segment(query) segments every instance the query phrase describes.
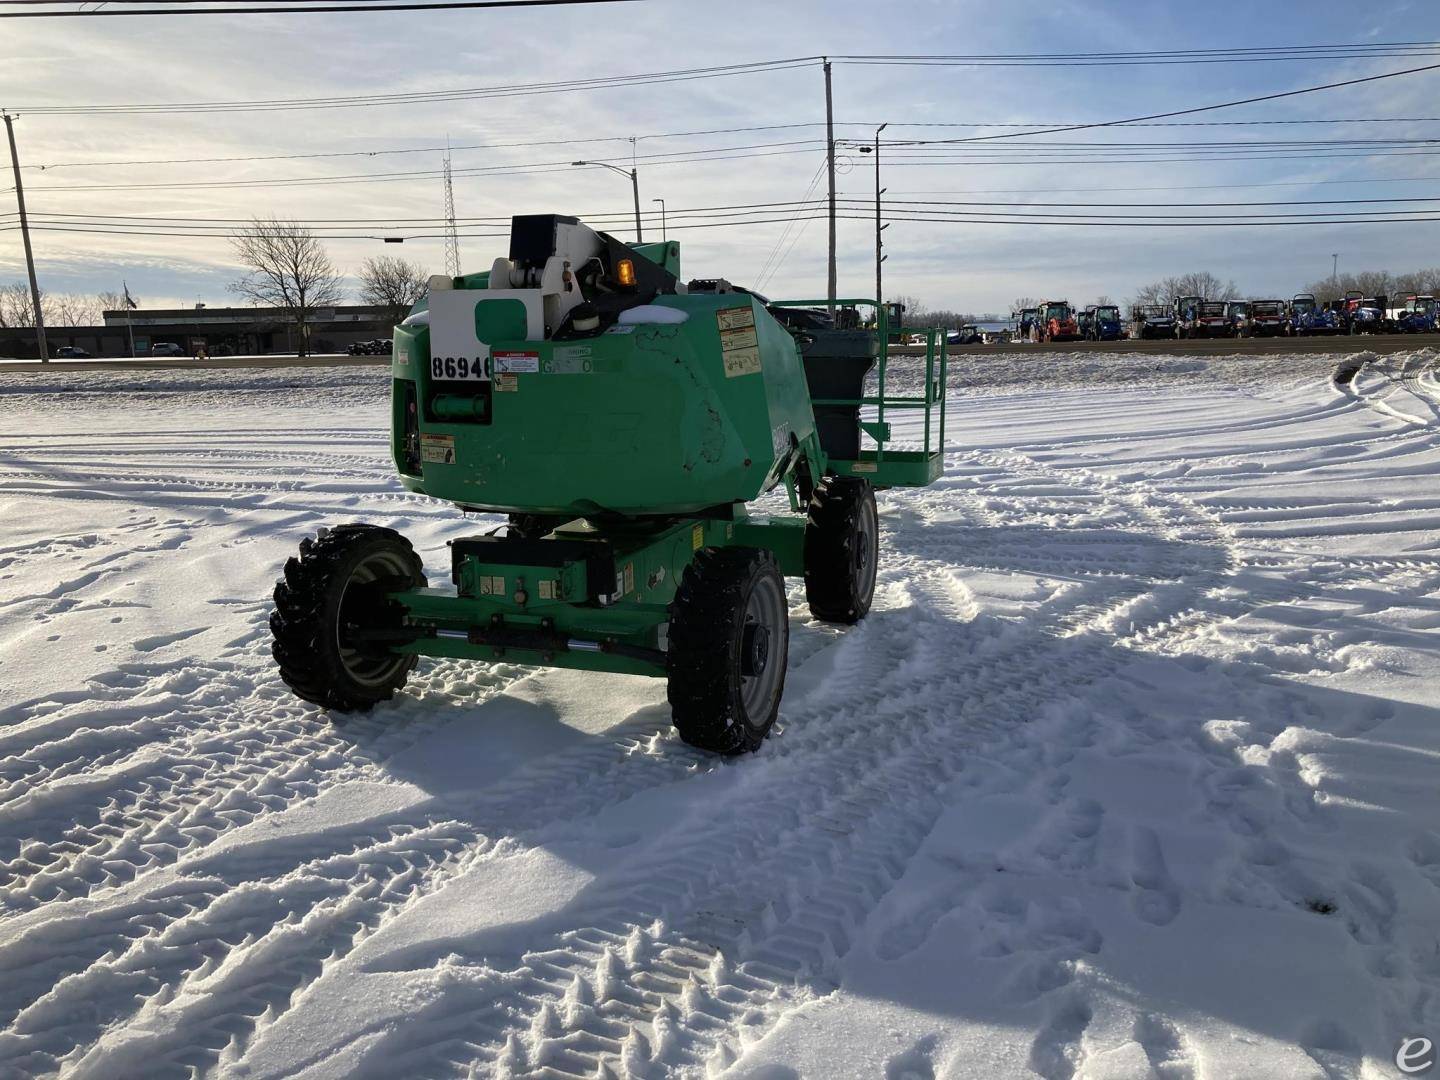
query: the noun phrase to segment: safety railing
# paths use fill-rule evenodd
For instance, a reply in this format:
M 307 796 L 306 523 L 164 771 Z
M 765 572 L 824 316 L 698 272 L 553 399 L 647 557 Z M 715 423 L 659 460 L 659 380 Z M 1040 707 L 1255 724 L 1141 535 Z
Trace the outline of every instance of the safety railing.
M 837 299 L 834 303 L 835 329 L 869 330 L 877 335 L 876 394 L 849 398 L 824 398 L 811 400 L 814 406 L 854 407 L 874 410 L 874 420 L 860 420 L 860 429 L 876 443 L 873 450 L 862 448 L 856 461 L 832 460 L 830 465 L 838 474 L 868 477 L 877 486 L 923 486 L 938 478 L 941 472 L 945 442 L 945 404 L 948 375 L 948 333 L 942 328 L 915 329 L 906 333 L 923 336 L 925 345 L 923 392 L 894 394 L 887 391 L 892 330 L 889 307 L 872 299 Z M 921 449 L 891 449 L 892 431 L 886 412 L 911 412 L 923 409 Z M 832 306 L 829 300 L 788 300 L 770 303 L 774 307 L 830 310 Z M 866 307 L 875 313 L 872 323 L 862 323 L 857 314 Z M 855 312 L 855 325 L 847 328 L 845 312 Z

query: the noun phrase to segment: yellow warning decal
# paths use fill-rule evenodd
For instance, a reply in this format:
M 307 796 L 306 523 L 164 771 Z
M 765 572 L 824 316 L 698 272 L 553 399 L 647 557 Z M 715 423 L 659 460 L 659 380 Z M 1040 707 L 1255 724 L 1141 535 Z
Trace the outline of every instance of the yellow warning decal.
M 422 461 L 429 463 L 452 464 L 456 463 L 455 446 L 454 436 L 430 434 L 421 434 L 421 453 Z
M 692 535 L 692 550 L 698 550 L 702 548 L 704 544 L 704 528 L 702 524 L 697 524 L 693 526 Z
M 754 311 L 752 307 L 719 309 L 716 313 L 726 378 L 730 378 L 761 372 L 761 362 Z

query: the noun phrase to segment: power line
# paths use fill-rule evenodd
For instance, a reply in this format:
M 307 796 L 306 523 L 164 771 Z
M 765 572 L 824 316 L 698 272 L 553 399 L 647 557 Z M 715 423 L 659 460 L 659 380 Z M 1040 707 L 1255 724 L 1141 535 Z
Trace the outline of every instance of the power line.
M 1255 126 L 1398 123 L 1440 122 L 1440 117 L 1365 117 L 1361 118 L 1322 118 L 1208 121 L 1120 122 L 1114 126 L 1131 126 L 1139 128 Z M 986 122 L 972 121 L 968 122 L 898 122 L 889 124 L 895 128 L 1022 128 L 1048 126 L 1074 127 L 1077 121 Z M 867 126 L 856 123 L 843 126 Z
M 129 104 L 33 106 L 12 111 L 54 115 L 132 112 L 238 111 L 358 107 L 454 100 L 491 96 L 516 96 L 700 78 L 711 78 L 819 64 L 823 58 L 813 55 L 687 70 L 569 80 L 557 82 L 419 92 L 304 98 Z M 1301 57 L 1314 59 L 1383 58 L 1397 50 L 1423 50 L 1427 56 L 1440 52 L 1440 42 L 1426 41 L 1318 46 L 1292 46 L 1272 48 L 1081 54 L 1008 54 L 987 56 L 857 55 L 842 58 L 845 62 L 899 66 L 923 60 L 972 65 L 985 60 L 996 62 L 1022 60 L 1060 64 L 1078 60 L 1126 62 L 1147 58 L 1172 60 L 1186 58 L 1208 62 L 1218 57 L 1250 60 Z M 1100 124 L 1063 126 L 1067 130 L 1132 123 L 1327 89 L 1371 80 L 1362 79 L 1221 105 Z M 1427 69 L 1423 68 L 1370 77 L 1387 78 Z
M 1403 151 L 1374 151 L 1359 153 L 1270 153 L 1160 157 L 1066 157 L 994 158 L 955 158 L 890 161 L 886 168 L 1064 165 L 1086 164 L 1094 165 L 1221 162 L 1240 161 L 1317 161 L 1403 157 L 1421 157 L 1436 156 L 1440 151 L 1407 150 Z
M 986 217 L 929 217 L 894 213 L 889 220 L 930 225 L 943 224 L 1107 228 L 1181 229 L 1223 228 L 1312 227 L 1318 225 L 1375 225 L 1440 222 L 1440 215 L 1422 214 L 1406 217 L 1337 217 L 1326 219 L 1303 218 L 1276 220 L 1251 220 L 1159 221 L 1102 219 L 1080 220 L 1049 217 L 1026 220 Z M 162 238 L 179 236 L 194 239 L 219 239 L 215 234 L 158 233 L 144 230 L 99 230 L 81 227 L 36 226 L 32 230 L 62 233 L 96 233 L 113 236 L 135 236 Z M 780 218 L 757 219 L 677 226 L 672 228 L 688 230 L 763 226 L 769 228 L 781 222 Z M 838 213 L 838 219 L 870 222 L 874 218 L 870 212 Z M 462 233 L 467 238 L 504 240 L 509 232 Z M 383 240 L 381 235 L 326 236 L 326 240 Z M 407 236 L 407 240 L 443 240 L 442 233 Z M 802 219 L 802 223 L 825 218 L 829 214 L 822 210 Z M 0 227 L 0 232 L 17 231 L 15 226 Z
M 426 2 L 392 3 L 388 2 L 317 6 L 306 0 L 289 0 L 289 6 L 217 7 L 105 8 L 8 11 L 0 10 L 0 19 L 41 18 L 79 18 L 144 16 L 243 15 L 304 13 L 308 14 L 461 9 L 493 9 L 631 2 L 636 0 L 430 0 Z M 210 2 L 208 0 L 108 0 L 112 3 L 150 2 L 172 5 L 185 5 Z M 4 4 L 50 3 L 56 0 L 0 0 Z
M 64 106 L 34 106 L 11 109 L 15 114 L 46 115 L 73 115 L 158 113 L 169 114 L 249 111 L 253 112 L 410 105 L 436 102 L 529 96 L 708 79 L 791 69 L 818 64 L 819 57 L 797 57 L 784 59 L 618 76 L 603 76 L 546 82 L 383 94 L 347 95 L 311 98 Z
M 1321 218 L 1362 215 L 1377 218 L 1432 212 L 1409 204 L 1401 209 L 1328 209 L 1317 213 L 1290 209 L 1277 213 L 1212 215 L 1193 213 L 1148 214 L 1133 211 L 1156 209 L 1192 211 L 1314 206 L 1343 207 L 1426 203 L 1440 203 L 1440 197 L 1405 199 L 1365 199 L 1147 203 L 954 201 L 890 199 L 883 205 L 894 213 L 962 218 L 976 216 L 1031 218 L 1127 220 L 1232 220 L 1237 221 Z M 234 220 L 174 219 L 127 216 L 48 215 L 36 224 L 54 228 L 67 227 L 124 230 L 149 228 L 159 234 L 228 234 L 234 231 Z M 740 220 L 800 221 L 806 212 L 818 209 L 824 200 L 810 197 L 797 201 L 694 208 L 671 211 L 679 226 L 728 225 Z M 506 218 L 466 218 L 466 227 L 499 228 L 509 224 Z M 846 197 L 839 208 L 850 213 L 870 210 L 869 198 Z M 587 215 L 587 220 L 598 226 L 609 221 L 625 224 L 630 214 L 617 211 L 609 216 Z M 1055 213 L 1056 209 L 1122 211 L 1126 213 Z M 380 222 L 383 230 L 418 224 L 414 220 L 403 222 Z M 353 222 L 322 226 L 330 231 L 353 229 Z M 418 226 L 435 228 L 436 219 L 423 219 Z
M 332 176 L 267 178 L 219 181 L 187 181 L 113 184 L 37 185 L 35 190 L 53 194 L 60 194 L 107 190 L 205 189 L 286 186 L 326 186 L 342 184 L 385 183 L 441 178 L 444 169 L 378 173 L 342 174 Z M 818 144 L 806 143 L 804 148 L 776 150 L 754 153 L 726 153 L 724 148 L 654 155 L 641 155 L 637 158 L 648 167 L 749 159 L 814 152 Z M 455 176 L 485 176 L 501 174 L 526 174 L 573 171 L 570 161 L 549 161 L 536 163 L 476 167 L 452 170 Z M 756 145 L 795 146 L 794 142 Z
M 23 165 L 24 170 L 53 171 L 60 169 L 185 164 L 210 164 L 384 156 L 444 152 L 445 146 L 387 147 L 379 149 L 288 154 L 241 155 L 183 158 L 68 161 Z M 614 143 L 628 143 L 632 138 L 640 142 L 662 139 L 824 127 L 823 121 L 761 125 L 617 136 L 455 145 L 451 151 L 491 150 Z M 1316 119 L 1167 122 L 1133 124 L 1138 128 L 1168 128 L 1401 123 L 1440 123 L 1438 117 L 1387 117 Z M 1073 124 L 1069 121 L 1033 121 L 1026 123 L 977 122 L 964 123 L 892 122 L 892 128 L 1027 128 L 1051 124 Z M 836 121 L 836 127 L 874 129 L 874 123 Z M 956 140 L 896 140 L 892 145 L 954 142 Z
M 1411 75 L 1440 69 L 1440 64 L 1436 64 L 1328 83 L 1289 91 L 1279 92 L 1214 104 L 1128 118 L 1119 120 L 1053 127 L 1043 129 L 973 137 L 962 141 L 975 142 L 1002 140 L 1134 124 L 1144 121 L 1160 120 L 1251 104 L 1288 98 Z
M 1254 143 L 1255 150 L 1226 145 L 1168 148 L 1111 144 L 1068 148 L 1048 146 L 1011 146 L 981 158 L 979 152 L 956 158 L 957 147 L 927 151 L 922 147 L 895 146 L 891 167 L 919 167 L 1001 165 L 1139 164 L 1257 160 L 1321 160 L 1360 158 L 1435 156 L 1440 150 L 1417 149 L 1438 144 L 1440 140 L 1426 139 L 1379 144 L 1393 148 L 1350 153 L 1345 141 L 1289 146 Z M 400 182 L 442 178 L 443 169 L 388 172 L 200 181 L 163 181 L 140 183 L 37 185 L 32 189 L 52 195 L 113 190 L 186 190 L 251 188 L 289 186 L 301 187 Z M 793 140 L 641 155 L 634 159 L 650 167 L 741 160 L 809 153 L 822 147 L 814 140 Z M 568 171 L 572 163 L 559 160 L 453 169 L 454 176 L 484 176 Z
M 1279 148 L 1292 146 L 1310 148 L 1375 146 L 1381 148 L 1440 144 L 1440 137 L 1397 137 L 1372 139 L 1258 139 L 1105 142 L 1070 141 L 1039 141 L 1007 145 L 1006 153 L 1032 148 L 1049 149 L 1121 150 L 1130 151 L 1146 149 L 1203 149 L 1212 147 L 1227 148 Z M 882 142 L 882 147 L 899 152 L 918 147 L 953 147 L 964 149 L 970 140 L 960 139 L 913 139 Z
M 408 147 L 292 154 L 251 155 L 212 157 L 63 162 L 22 166 L 27 169 L 45 171 L 67 168 L 110 167 L 146 165 L 234 163 L 280 160 L 306 160 L 342 157 L 370 157 L 424 153 L 444 153 L 448 147 L 438 146 Z M 629 143 L 632 139 L 639 142 L 650 140 L 823 127 L 823 123 L 808 122 L 707 129 L 690 131 L 654 133 L 634 136 L 597 136 L 588 138 L 539 140 L 519 142 L 470 144 L 449 147 L 450 151 L 490 150 L 555 146 L 590 145 L 598 143 Z M 843 126 L 864 126 L 857 124 Z
M 1228 201 L 1220 202 L 1062 202 L 907 199 L 893 197 L 883 200 L 883 207 L 972 207 L 1094 209 L 1194 209 L 1311 206 L 1347 206 L 1440 203 L 1440 197 Z M 162 228 L 228 230 L 251 223 L 252 218 L 198 217 L 151 215 L 113 215 L 78 213 L 31 212 L 31 219 L 43 224 L 96 225 L 111 227 L 134 227 L 147 224 Z M 794 218 L 825 200 L 809 197 L 815 186 L 814 181 L 801 200 L 677 208 L 668 211 L 677 220 L 748 216 L 756 211 L 794 212 Z M 289 222 L 321 231 L 351 229 L 358 225 L 374 225 L 386 229 L 445 225 L 447 218 L 433 218 L 284 219 Z M 585 222 L 597 225 L 624 224 L 632 220 L 632 210 L 578 213 Z M 511 215 L 457 218 L 459 226 L 508 225 Z M 841 196 L 848 209 L 863 209 L 869 204 L 868 196 Z M 17 213 L 0 214 L 0 221 L 15 220 Z M 1406 213 L 1410 210 L 1385 211 L 1385 213 Z
M 1433 177 L 1364 178 L 1326 180 L 1322 179 L 1225 184 L 1193 185 L 1160 185 L 1138 186 L 1113 185 L 1081 188 L 959 189 L 916 189 L 895 192 L 895 194 L 929 195 L 950 194 L 1033 194 L 1168 191 L 1195 191 L 1249 189 L 1276 187 L 1308 187 L 1326 185 L 1378 184 L 1397 183 L 1440 183 L 1440 176 Z

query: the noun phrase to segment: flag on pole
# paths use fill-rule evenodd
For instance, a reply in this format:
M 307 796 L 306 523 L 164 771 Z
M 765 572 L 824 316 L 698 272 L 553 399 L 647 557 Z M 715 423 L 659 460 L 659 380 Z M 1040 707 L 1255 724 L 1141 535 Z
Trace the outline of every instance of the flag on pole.
M 124 302 L 127 309 L 134 309 L 138 308 L 138 302 L 128 293 L 128 285 L 122 282 L 122 286 L 124 290 Z

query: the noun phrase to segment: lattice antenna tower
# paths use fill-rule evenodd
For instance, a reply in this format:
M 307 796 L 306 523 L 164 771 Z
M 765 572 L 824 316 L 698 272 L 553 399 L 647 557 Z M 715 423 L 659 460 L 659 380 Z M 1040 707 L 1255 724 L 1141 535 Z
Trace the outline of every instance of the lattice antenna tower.
M 451 161 L 448 137 L 443 169 L 445 229 L 445 262 L 447 275 L 453 278 L 461 275 L 458 236 L 452 179 Z

